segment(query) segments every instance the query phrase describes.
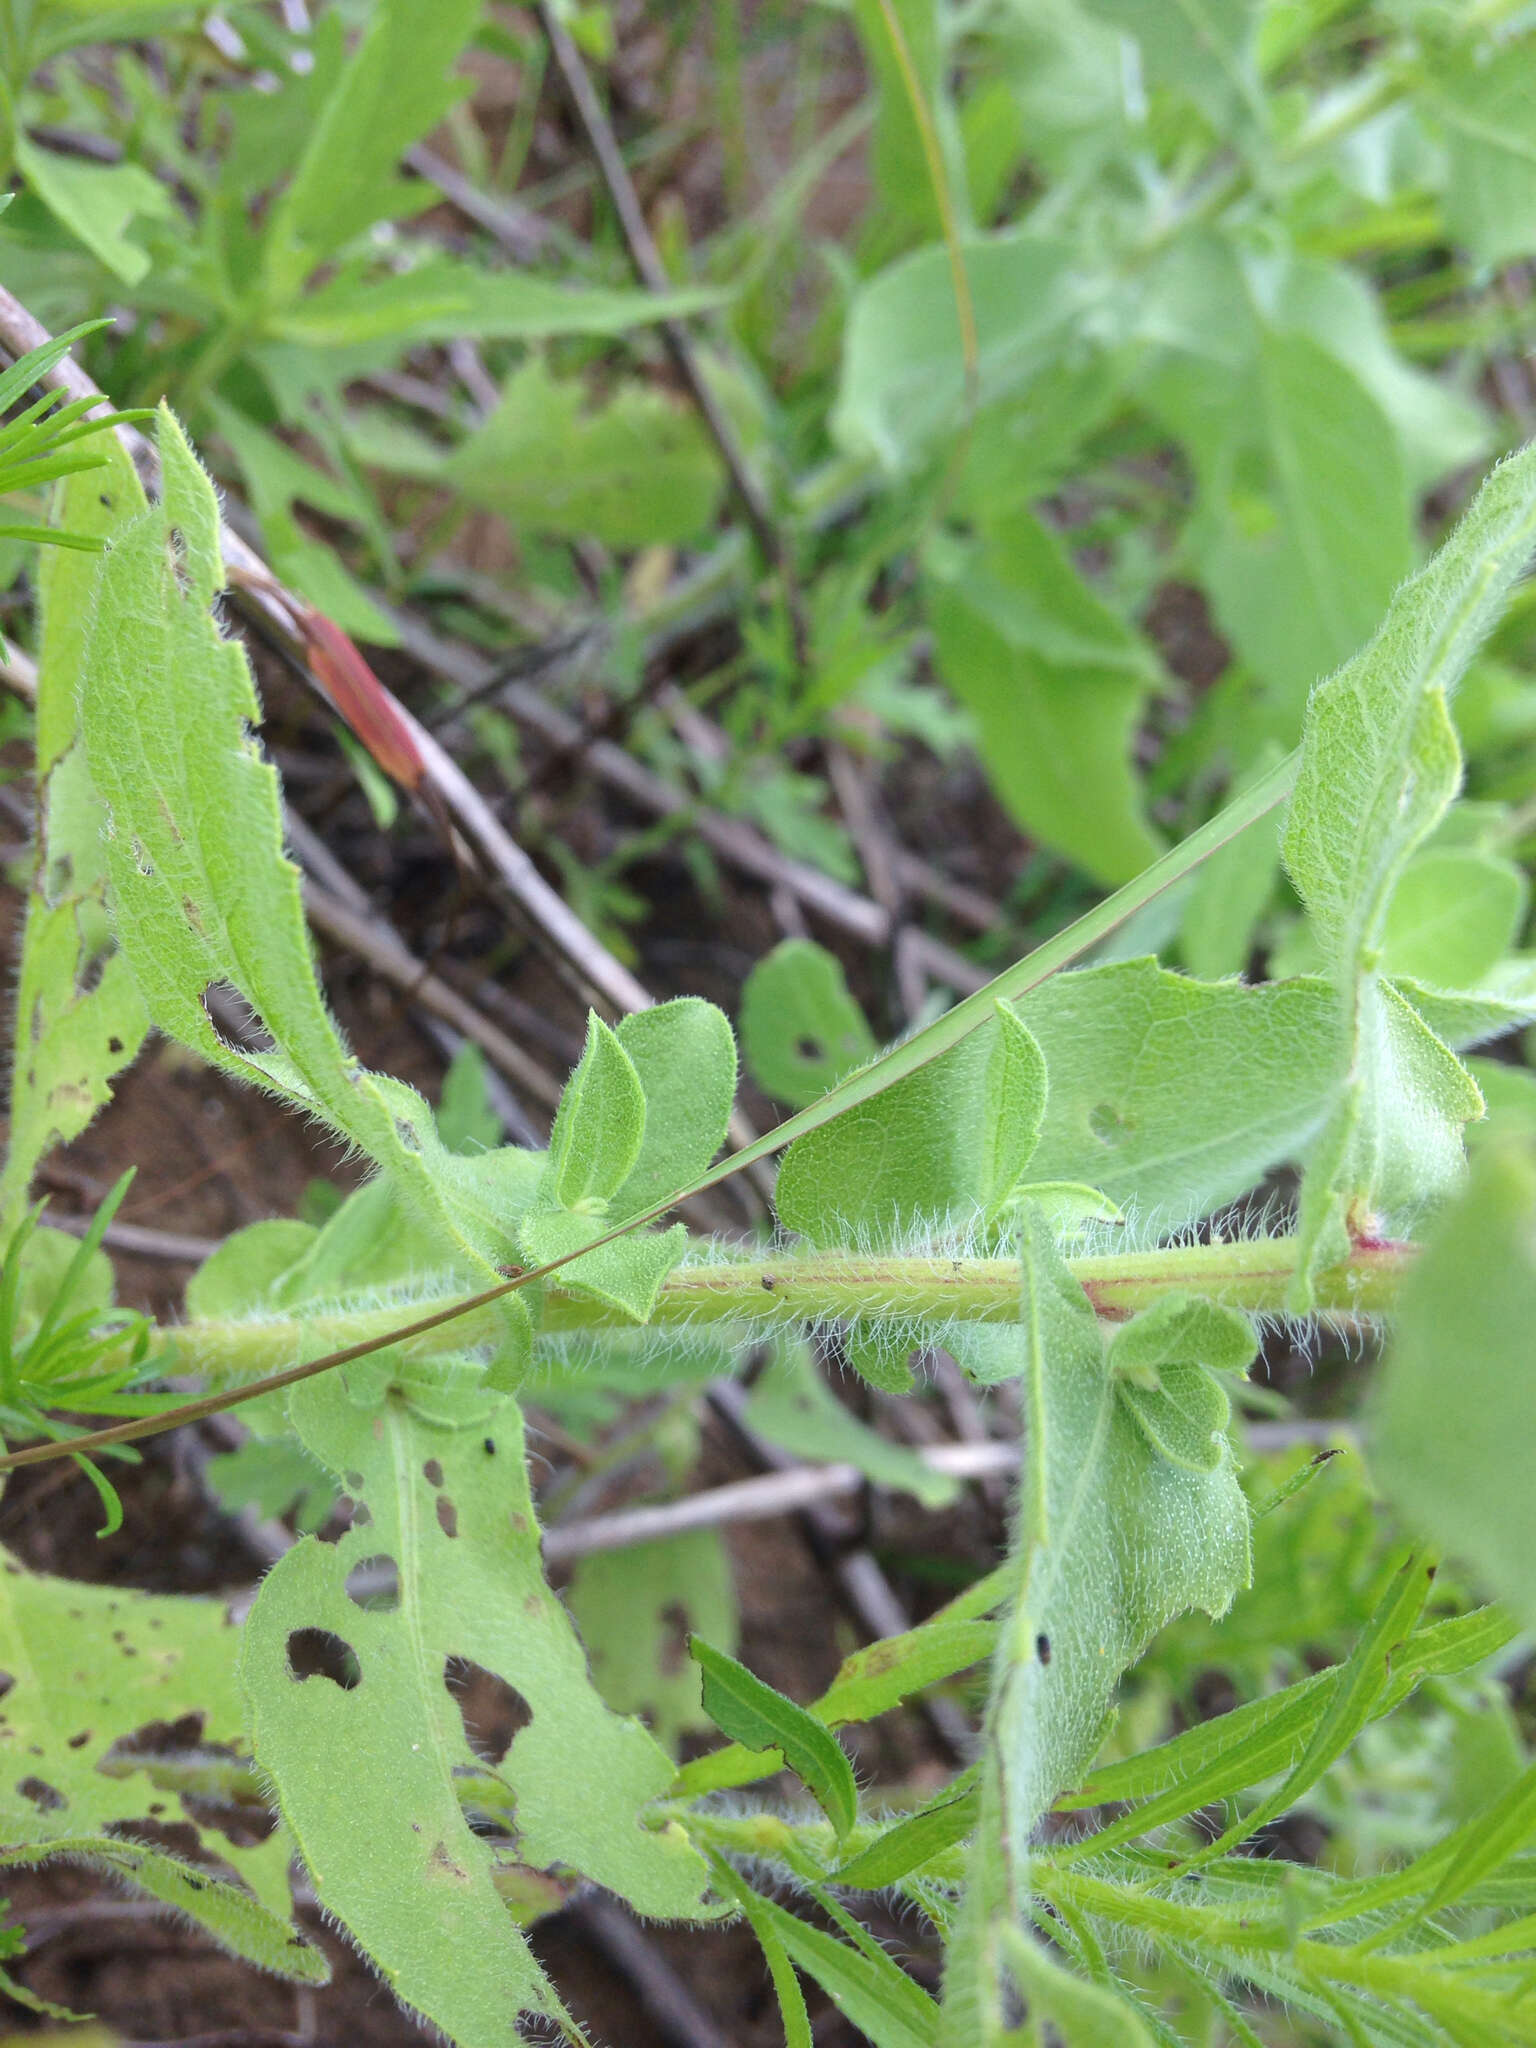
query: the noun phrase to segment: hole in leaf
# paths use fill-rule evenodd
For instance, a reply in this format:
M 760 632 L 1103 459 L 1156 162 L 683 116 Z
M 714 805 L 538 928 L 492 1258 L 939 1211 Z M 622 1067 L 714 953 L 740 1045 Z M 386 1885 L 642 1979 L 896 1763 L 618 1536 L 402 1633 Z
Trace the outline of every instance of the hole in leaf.
M 824 1046 L 817 1040 L 808 1036 L 801 1036 L 796 1043 L 796 1053 L 803 1061 L 822 1061 L 826 1056 Z
M 233 985 L 226 981 L 207 984 L 202 994 L 202 1005 L 216 1034 L 228 1049 L 240 1055 L 269 1052 L 276 1044 L 260 1016 Z
M 120 1037 L 113 1035 L 108 1038 L 108 1047 L 109 1053 L 115 1056 L 121 1054 L 124 1049 L 124 1044 Z
M 315 1677 L 324 1677 L 344 1690 L 354 1690 L 361 1682 L 360 1666 L 353 1647 L 331 1631 L 312 1627 L 305 1627 L 290 1632 L 287 1641 L 287 1658 L 290 1675 L 300 1681 Z
M 423 1475 L 433 1487 L 441 1487 L 444 1482 L 444 1475 L 440 1462 L 435 1458 L 428 1458 L 423 1465 Z
M 34 1776 L 29 1775 L 18 1781 L 16 1791 L 41 1811 L 45 1812 L 58 1810 L 68 1805 L 68 1800 L 57 1788 Z
M 459 1709 L 467 1744 L 477 1758 L 494 1768 L 502 1762 L 516 1736 L 532 1720 L 532 1711 L 525 1697 L 501 1677 L 468 1658 L 452 1655 L 445 1660 L 444 1683 Z
M 456 1506 L 452 1500 L 445 1495 L 439 1495 L 436 1504 L 437 1519 L 444 1534 L 451 1539 L 458 1536 L 458 1522 Z
M 0 1670 L 0 1699 L 4 1698 L 14 1686 L 15 1681 L 13 1675 L 7 1671 Z
M 398 1569 L 394 1557 L 381 1553 L 360 1560 L 348 1573 L 345 1583 L 346 1594 L 360 1608 L 372 1611 L 395 1611 L 399 1604 L 399 1588 Z

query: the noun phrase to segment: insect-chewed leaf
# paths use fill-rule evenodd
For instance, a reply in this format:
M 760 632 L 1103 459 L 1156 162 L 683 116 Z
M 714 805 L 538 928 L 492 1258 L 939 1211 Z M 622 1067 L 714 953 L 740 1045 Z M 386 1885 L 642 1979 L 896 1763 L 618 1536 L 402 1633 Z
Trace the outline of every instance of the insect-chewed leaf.
M 211 610 L 223 582 L 217 506 L 211 486 L 172 415 L 162 408 L 159 438 L 164 480 L 162 501 L 119 534 L 104 564 L 83 657 L 81 724 L 92 781 L 107 809 L 107 863 L 118 935 L 155 1023 L 212 1064 L 322 1117 L 386 1171 L 420 1234 L 459 1269 L 488 1283 L 512 1247 L 505 1220 L 479 1184 L 473 1167 L 440 1145 L 428 1105 L 401 1083 L 365 1071 L 345 1049 L 322 999 L 307 938 L 297 872 L 284 857 L 277 778 L 248 731 L 260 712 L 243 650 L 220 634 Z M 249 1005 L 281 1050 L 236 1046 L 215 1027 L 208 998 L 231 994 Z M 512 1295 L 504 1317 L 509 1336 L 526 1334 L 527 1312 Z
M 857 1790 L 848 1758 L 826 1724 L 754 1676 L 745 1666 L 696 1637 L 690 1638 L 689 1651 L 704 1673 L 704 1708 L 714 1722 L 730 1739 L 754 1750 L 776 1749 L 821 1805 L 839 1837 L 847 1835 L 857 1817 Z
M 999 1637 L 993 1705 L 1014 1870 L 1025 1868 L 1032 1832 L 1056 1795 L 1089 1765 L 1118 1676 L 1162 1624 L 1192 1606 L 1220 1615 L 1249 1577 L 1248 1516 L 1228 1454 L 1207 1472 L 1181 1469 L 1155 1450 L 1119 1403 L 1096 1318 L 1039 1216 L 1026 1208 L 1021 1228 L 1028 1454 L 1021 1522 L 1024 1573 L 1017 1609 Z
M 234 1669 L 235 1635 L 222 1602 L 68 1582 L 27 1572 L 13 1559 L 0 1557 L 0 1662 L 9 1680 L 0 1717 L 0 1863 L 32 1864 L 58 1857 L 104 1867 L 194 1921 L 243 1958 L 301 1982 L 324 1983 L 330 1972 L 322 1954 L 291 1924 L 287 1869 L 294 1845 L 285 1828 L 264 1834 L 265 1812 L 241 1755 L 245 1747 L 244 1720 Z M 204 1860 L 194 1860 L 160 1832 L 169 1817 L 198 1833 Z M 253 1820 L 257 1841 L 240 1845 Z
M 685 1637 L 694 1632 L 734 1644 L 737 1622 L 729 1559 L 719 1529 L 698 1529 L 623 1550 L 600 1552 L 578 1562 L 565 1597 L 588 1654 L 593 1680 L 606 1702 L 618 1712 L 639 1715 L 661 1745 L 673 1752 L 681 1735 L 711 1726 L 702 1708 L 701 1671 L 685 1654 Z
M 673 1776 L 668 1758 L 638 1722 L 613 1715 L 592 1687 L 579 1639 L 543 1581 L 517 1407 L 508 1400 L 490 1422 L 460 1432 L 431 1425 L 399 1399 L 371 1412 L 352 1404 L 342 1378 L 311 1380 L 293 1397 L 292 1417 L 305 1443 L 335 1471 L 370 1515 L 333 1545 L 306 1538 L 265 1579 L 248 1623 L 240 1674 L 249 1701 L 258 1763 L 271 1776 L 322 1900 L 378 1962 L 399 1995 L 466 2048 L 505 2048 L 520 2008 L 558 2016 L 559 2006 L 493 1882 L 498 1857 L 536 1868 L 573 1868 L 656 1916 L 701 1918 L 706 1867 L 677 1829 L 645 1830 L 639 1815 Z M 354 1569 L 368 1559 L 393 1563 L 395 1596 L 389 1605 L 362 1604 L 347 1587 Z M 463 1800 L 515 1831 L 507 1839 L 475 1832 L 464 1815 Z M 366 1758 L 366 1768 L 337 1774 L 336 1757 Z
M 810 940 L 794 938 L 785 940 L 754 966 L 743 988 L 739 1023 L 743 1057 L 754 1081 L 767 1093 L 797 1109 L 805 1107 L 877 1050 L 866 1016 L 848 991 L 841 965 L 834 955 Z
M 98 808 L 77 738 L 84 643 L 99 568 L 95 556 L 50 549 L 43 552 L 39 573 L 43 628 L 39 662 L 36 741 L 39 824 L 36 878 L 28 901 L 16 998 L 8 1151 L 0 1181 L 0 1235 L 14 1229 L 36 1165 L 50 1148 L 76 1137 L 110 1098 L 112 1077 L 136 1057 L 149 1021 L 128 961 L 111 946 L 105 903 L 106 878 Z M 93 536 L 112 534 L 144 511 L 144 497 L 132 464 L 112 431 L 100 435 L 101 468 L 65 484 L 60 515 L 74 530 Z

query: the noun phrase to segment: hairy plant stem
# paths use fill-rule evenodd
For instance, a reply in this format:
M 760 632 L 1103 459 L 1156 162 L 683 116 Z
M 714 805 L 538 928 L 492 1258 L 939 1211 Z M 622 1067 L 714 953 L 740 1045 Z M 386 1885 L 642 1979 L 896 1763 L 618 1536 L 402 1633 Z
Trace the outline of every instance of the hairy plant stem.
M 682 1266 L 663 1283 L 651 1320 L 652 1327 L 734 1322 L 753 1327 L 811 1320 L 1012 1321 L 1018 1314 L 1022 1270 L 1014 1258 L 860 1257 L 840 1252 Z M 1281 1237 L 1079 1257 L 1069 1263 L 1097 1312 L 1121 1320 L 1175 1291 L 1190 1291 L 1255 1314 L 1281 1314 L 1296 1264 L 1296 1240 Z M 380 1337 L 432 1304 L 419 1298 L 407 1303 L 328 1309 L 313 1316 L 190 1322 L 173 1333 L 179 1370 L 199 1372 L 215 1384 L 232 1384 L 281 1370 L 302 1353 L 313 1355 Z M 1401 1243 L 1358 1246 L 1347 1262 L 1319 1278 L 1316 1308 L 1326 1316 L 1374 1315 L 1388 1311 L 1415 1248 Z M 599 1302 L 546 1286 L 540 1330 L 552 1334 L 636 1328 L 627 1317 Z M 420 1353 L 472 1347 L 495 1339 L 494 1309 L 481 1309 L 402 1347 Z

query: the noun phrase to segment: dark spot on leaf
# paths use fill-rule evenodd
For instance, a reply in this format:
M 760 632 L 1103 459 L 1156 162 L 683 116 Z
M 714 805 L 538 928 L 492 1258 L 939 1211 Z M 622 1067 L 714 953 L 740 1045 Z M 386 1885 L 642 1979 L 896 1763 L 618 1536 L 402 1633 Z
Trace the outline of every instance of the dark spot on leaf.
M 0 1670 L 0 1700 L 5 1697 L 13 1687 L 15 1682 L 13 1675 L 7 1671 Z
M 87 1729 L 80 1732 L 68 1739 L 67 1746 L 73 1749 L 79 1749 L 86 1745 L 91 1739 L 91 1730 Z
M 41 1811 L 45 1812 L 58 1810 L 67 1806 L 68 1802 L 65 1796 L 53 1786 L 34 1776 L 28 1775 L 17 1782 L 16 1791 Z
M 398 1570 L 395 1559 L 387 1554 L 382 1553 L 362 1559 L 350 1569 L 345 1582 L 346 1593 L 355 1604 L 367 1610 L 395 1611 L 399 1604 Z
M 451 1654 L 444 1662 L 444 1683 L 459 1709 L 467 1745 L 476 1757 L 492 1767 L 500 1766 L 517 1734 L 531 1722 L 532 1710 L 524 1695 L 499 1676 L 470 1659 Z
M 437 1519 L 444 1534 L 451 1539 L 458 1536 L 458 1522 L 456 1506 L 452 1500 L 445 1495 L 439 1495 L 436 1504 Z
M 1088 1118 L 1089 1129 L 1096 1138 L 1107 1146 L 1118 1146 L 1130 1135 L 1131 1127 L 1120 1111 L 1111 1103 L 1106 1101 L 1098 1103 L 1090 1112 Z
M 122 1039 L 114 1035 L 108 1038 L 108 1049 L 110 1054 L 115 1055 L 121 1054 L 124 1048 Z
M 667 1676 L 678 1674 L 688 1663 L 688 1639 L 691 1631 L 688 1613 L 681 1601 L 672 1601 L 661 1607 L 659 1617 L 665 1631 L 658 1658 L 658 1669 Z
M 483 1446 L 484 1450 L 487 1455 L 496 1455 L 496 1447 L 495 1440 L 487 1436 L 483 1442 Z
M 423 1475 L 433 1487 L 441 1487 L 444 1482 L 444 1475 L 440 1462 L 435 1458 L 428 1458 L 423 1465 Z
M 808 1036 L 801 1036 L 796 1043 L 797 1056 L 806 1061 L 819 1061 L 825 1058 L 825 1049 L 819 1041 Z
M 1041 1631 L 1036 1638 L 1036 1651 L 1039 1662 L 1043 1666 L 1047 1666 L 1051 1663 L 1052 1650 L 1048 1635 Z
M 287 1659 L 290 1675 L 296 1680 L 324 1677 L 344 1690 L 356 1689 L 361 1680 L 360 1667 L 353 1647 L 331 1631 L 311 1626 L 291 1631 L 287 1639 Z

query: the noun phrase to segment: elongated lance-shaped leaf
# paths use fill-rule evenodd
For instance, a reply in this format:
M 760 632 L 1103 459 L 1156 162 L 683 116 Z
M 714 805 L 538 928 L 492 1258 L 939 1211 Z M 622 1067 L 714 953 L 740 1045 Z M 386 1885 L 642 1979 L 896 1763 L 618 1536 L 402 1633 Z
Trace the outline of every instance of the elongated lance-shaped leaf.
M 1380 975 L 1379 963 L 1390 900 L 1410 858 L 1450 806 L 1460 779 L 1460 751 L 1447 703 L 1536 546 L 1536 448 L 1535 444 L 1496 468 L 1435 558 L 1397 591 L 1381 628 L 1360 654 L 1315 690 L 1307 714 L 1302 757 L 1284 839 L 1284 857 L 1345 1002 L 1345 1031 L 1338 1055 L 1347 1080 L 1343 1097 L 1312 1158 L 1300 1206 L 1303 1255 L 1292 1305 L 1308 1308 L 1313 1274 L 1346 1252 L 1352 1231 L 1380 1231 L 1449 1189 L 1460 1170 L 1460 1127 L 1481 1112 L 1481 1097 L 1462 1067 Z
M 753 1750 L 775 1749 L 818 1800 L 840 1840 L 850 1832 L 857 1817 L 857 1792 L 851 1766 L 839 1743 L 822 1721 L 760 1680 L 742 1664 L 694 1636 L 689 1640 L 689 1652 L 704 1673 L 703 1704 L 710 1717 L 731 1739 Z
M 1083 1785 L 1057 1797 L 1056 1810 L 1069 1812 L 1127 1801 L 1144 1802 L 1080 1841 L 1053 1846 L 1052 1858 L 1068 1862 L 1111 1849 L 1219 1800 L 1231 1799 L 1249 1787 L 1290 1769 L 1312 1742 L 1343 1675 L 1340 1667 L 1314 1675 L 1187 1730 L 1149 1750 L 1093 1773 Z M 1395 1654 L 1388 1682 L 1373 1701 L 1367 1719 L 1378 1719 L 1406 1699 L 1427 1676 L 1452 1674 L 1473 1668 L 1505 1646 L 1518 1631 L 1514 1619 L 1492 1607 L 1417 1631 Z
M 438 1428 L 393 1394 L 370 1413 L 338 1375 L 306 1385 L 293 1399 L 292 1417 L 306 1445 L 339 1476 L 370 1513 L 332 1545 L 309 1537 L 288 1552 L 264 1582 L 248 1622 L 241 1666 L 259 1766 L 270 1774 L 322 1900 L 372 1956 L 399 1997 L 465 2048 L 507 2048 L 520 2009 L 560 2018 L 559 2004 L 505 1906 L 495 1883 L 497 1861 L 578 1871 L 658 1918 L 706 1918 L 704 1863 L 675 1826 L 646 1830 L 641 1813 L 672 1781 L 671 1762 L 639 1722 L 612 1714 L 592 1687 L 581 1646 L 563 1609 L 545 1587 L 516 1404 L 508 1398 L 472 1429 Z M 478 1749 L 449 1684 L 475 1668 L 525 1724 Z M 367 1558 L 391 1560 L 398 1589 L 391 1606 L 368 1606 L 348 1592 L 349 1574 Z M 464 1815 L 466 1802 L 508 1830 L 497 1839 L 475 1831 Z M 330 1648 L 325 1672 L 300 1678 L 306 1645 Z
M 294 1845 L 285 1828 L 254 1845 L 240 1846 L 217 1826 L 209 1826 L 210 1796 L 223 1819 L 233 1819 L 249 1788 L 219 1800 L 219 1774 L 240 1770 L 237 1754 L 245 1749 L 244 1717 L 235 1678 L 236 1635 L 219 1600 L 156 1596 L 115 1586 L 92 1586 L 26 1572 L 17 1561 L 0 1553 L 0 1663 L 10 1680 L 0 1715 L 0 1865 L 80 1860 L 109 1871 L 199 1925 L 244 1959 L 303 1983 L 324 1983 L 329 1973 L 324 1957 L 291 1923 L 287 1872 Z M 180 1741 L 190 1774 L 171 1771 L 178 1759 L 153 1746 L 129 1742 L 150 1724 L 177 1725 L 194 1716 L 196 1732 Z M 196 1833 L 202 1859 L 132 1834 L 158 1818 Z
M 106 879 L 98 808 L 78 738 L 80 678 L 98 563 L 92 555 L 48 549 L 39 567 L 43 631 L 39 653 L 36 752 L 38 836 L 17 984 L 8 1153 L 0 1179 L 0 1238 L 10 1237 L 36 1167 L 47 1151 L 78 1136 L 110 1098 L 112 1077 L 137 1056 L 149 1019 L 128 963 L 112 946 L 104 903 Z M 145 501 L 134 468 L 114 433 L 107 430 L 98 440 L 101 467 L 66 484 L 60 495 L 61 519 L 89 537 L 105 537 L 144 513 Z
M 104 562 L 82 661 L 81 724 L 92 781 L 107 810 L 107 860 L 118 935 L 155 1023 L 217 1067 L 322 1117 L 391 1176 L 423 1237 L 466 1274 L 490 1278 L 511 1247 L 505 1226 L 463 1162 L 441 1145 L 427 1104 L 401 1083 L 366 1072 L 344 1047 L 321 996 L 310 951 L 296 869 L 284 858 L 278 781 L 249 731 L 260 712 L 243 649 L 222 637 L 211 611 L 223 581 L 216 499 L 176 420 L 162 408 L 159 439 L 163 476 L 163 501 L 121 532 Z M 222 1036 L 209 1013 L 208 996 L 232 993 L 250 1005 L 281 1051 L 238 1048 Z M 527 1326 L 521 1304 L 512 1319 Z

